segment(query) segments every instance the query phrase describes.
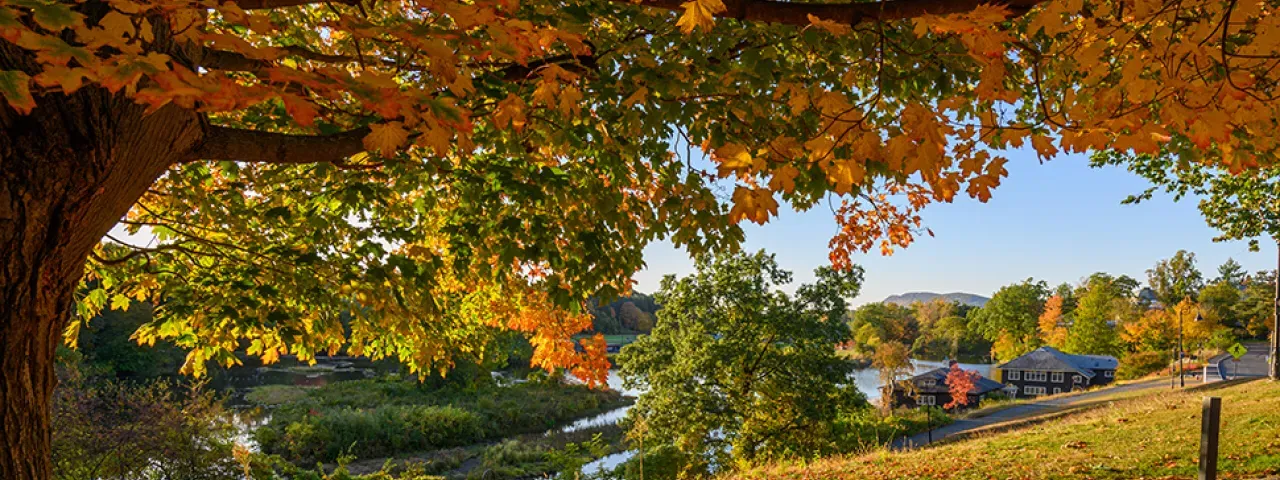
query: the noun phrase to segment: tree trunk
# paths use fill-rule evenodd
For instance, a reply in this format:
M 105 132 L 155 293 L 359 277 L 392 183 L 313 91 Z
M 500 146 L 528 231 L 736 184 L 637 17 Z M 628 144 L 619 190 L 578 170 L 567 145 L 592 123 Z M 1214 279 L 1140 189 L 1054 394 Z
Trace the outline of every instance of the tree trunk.
M 1273 302 L 1273 323 L 1270 338 L 1268 377 L 1274 381 L 1280 380 L 1280 238 L 1277 238 L 1277 269 L 1275 273 L 1275 286 Z
M 196 114 L 172 106 L 147 115 L 130 100 L 90 86 L 72 95 L 53 94 L 37 98 L 38 107 L 28 115 L 19 115 L 6 105 L 0 106 L 0 478 L 8 480 L 46 480 L 52 477 L 50 415 L 52 394 L 55 386 L 54 353 L 72 311 L 73 296 L 89 252 L 169 166 L 186 157 L 201 139 L 202 122 Z M 0 52 L 0 68 L 26 68 L 12 52 Z

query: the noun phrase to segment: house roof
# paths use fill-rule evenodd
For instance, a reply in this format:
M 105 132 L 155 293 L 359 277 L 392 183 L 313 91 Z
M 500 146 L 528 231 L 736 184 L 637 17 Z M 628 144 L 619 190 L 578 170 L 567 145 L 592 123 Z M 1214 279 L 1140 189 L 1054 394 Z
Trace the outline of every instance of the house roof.
M 1025 370 L 1074 372 L 1091 378 L 1095 375 L 1093 370 L 1113 370 L 1117 368 L 1119 362 L 1115 357 L 1095 355 L 1075 355 L 1065 353 L 1051 347 L 1042 347 L 996 367 L 1003 370 Z
M 935 380 L 935 387 L 916 387 L 922 393 L 945 393 L 950 391 L 945 383 L 949 370 L 948 368 L 937 368 L 932 370 L 922 373 L 911 378 L 912 382 L 918 384 L 919 380 L 931 379 Z M 980 375 L 971 394 L 980 395 L 992 391 L 1001 389 L 1005 386 L 1000 383 Z

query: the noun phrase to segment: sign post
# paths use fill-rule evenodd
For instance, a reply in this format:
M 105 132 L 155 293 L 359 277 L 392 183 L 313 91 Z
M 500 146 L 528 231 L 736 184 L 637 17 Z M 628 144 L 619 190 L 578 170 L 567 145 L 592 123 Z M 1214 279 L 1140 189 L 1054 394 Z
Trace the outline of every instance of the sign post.
M 1233 366 L 1235 366 L 1235 363 L 1246 354 L 1248 350 L 1240 343 L 1236 343 L 1227 349 L 1227 351 L 1233 358 Z M 1226 375 L 1225 375 L 1220 372 L 1220 377 L 1221 375 L 1225 381 L 1227 379 Z
M 1220 397 L 1205 397 L 1203 401 L 1202 422 L 1202 432 L 1199 466 L 1199 480 L 1216 480 L 1221 402 Z

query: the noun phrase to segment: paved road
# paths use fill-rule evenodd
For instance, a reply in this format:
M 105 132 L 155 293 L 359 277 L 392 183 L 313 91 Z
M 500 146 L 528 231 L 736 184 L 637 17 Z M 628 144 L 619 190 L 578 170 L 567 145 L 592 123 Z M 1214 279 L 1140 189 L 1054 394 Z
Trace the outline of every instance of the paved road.
M 1118 393 L 1141 390 L 1166 391 L 1170 388 L 1170 378 L 1159 378 L 1101 389 L 1075 395 L 1048 399 L 1022 404 L 1002 410 L 980 418 L 957 420 L 951 424 L 923 433 L 895 441 L 892 447 L 896 449 L 919 447 L 930 443 L 930 437 L 935 442 L 947 437 L 979 428 L 1010 421 L 1032 417 L 1090 403 L 1102 397 Z M 1220 363 L 1229 378 L 1241 378 L 1245 376 L 1266 376 L 1266 344 L 1245 344 L 1249 351 L 1237 362 L 1227 360 Z M 1198 385 L 1201 381 L 1188 378 L 1188 387 Z M 1210 382 L 1222 380 L 1221 378 L 1211 375 Z M 1221 360 L 1219 356 L 1212 360 Z
M 1219 366 L 1220 377 L 1224 376 L 1228 378 L 1266 377 L 1267 373 L 1267 357 L 1268 343 L 1248 343 L 1243 345 L 1247 348 L 1247 353 L 1237 361 L 1232 359 L 1230 355 L 1225 354 L 1210 361 Z M 1211 375 L 1214 370 L 1210 369 Z

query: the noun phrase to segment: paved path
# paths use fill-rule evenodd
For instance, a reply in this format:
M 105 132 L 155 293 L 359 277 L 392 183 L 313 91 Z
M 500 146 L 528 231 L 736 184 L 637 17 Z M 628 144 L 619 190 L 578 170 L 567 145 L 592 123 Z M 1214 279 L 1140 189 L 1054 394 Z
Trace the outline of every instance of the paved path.
M 1210 362 L 1218 366 L 1219 379 L 1226 378 L 1238 378 L 1263 377 L 1267 376 L 1267 352 L 1269 345 L 1265 343 L 1246 343 L 1247 353 L 1238 360 L 1234 360 L 1228 353 L 1212 358 Z M 1211 375 L 1215 369 L 1210 368 Z
M 1149 390 L 1153 392 L 1171 389 L 1169 378 L 1157 378 L 1096 390 L 1074 395 L 1046 399 L 1017 405 L 980 418 L 970 419 L 961 419 L 932 431 L 896 440 L 892 446 L 896 449 L 911 448 L 927 445 L 931 439 L 936 442 L 947 437 L 979 428 L 1015 420 L 1028 418 L 1090 403 L 1107 396 L 1128 391 Z M 1245 345 L 1249 351 L 1238 362 L 1220 357 L 1216 357 L 1210 361 L 1220 365 L 1228 378 L 1240 378 L 1266 375 L 1266 355 L 1267 345 L 1263 343 L 1251 343 Z M 1212 375 L 1208 382 L 1220 381 L 1222 378 Z M 1198 381 L 1187 381 L 1189 387 L 1202 383 Z

